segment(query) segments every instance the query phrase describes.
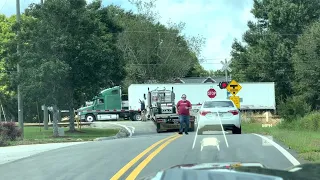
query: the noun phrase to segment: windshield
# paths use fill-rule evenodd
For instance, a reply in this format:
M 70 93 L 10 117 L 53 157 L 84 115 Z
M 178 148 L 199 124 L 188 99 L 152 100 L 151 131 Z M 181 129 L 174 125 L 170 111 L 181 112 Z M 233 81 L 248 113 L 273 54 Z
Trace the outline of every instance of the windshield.
M 95 180 L 135 180 L 175 166 L 183 165 L 185 170 L 210 170 L 219 168 L 228 172 L 236 165 L 260 164 L 267 168 L 275 170 L 286 170 L 294 166 L 320 162 L 320 0 L 0 0 L 0 180 L 54 180 L 58 179 Z M 296 170 L 293 177 L 300 180 L 317 176 L 313 173 Z M 202 179 L 200 173 L 171 171 L 175 173 L 187 174 L 186 179 Z M 267 169 L 262 172 L 271 176 Z
M 234 107 L 233 103 L 230 101 L 208 101 L 204 102 L 203 108 L 208 108 L 223 107 Z

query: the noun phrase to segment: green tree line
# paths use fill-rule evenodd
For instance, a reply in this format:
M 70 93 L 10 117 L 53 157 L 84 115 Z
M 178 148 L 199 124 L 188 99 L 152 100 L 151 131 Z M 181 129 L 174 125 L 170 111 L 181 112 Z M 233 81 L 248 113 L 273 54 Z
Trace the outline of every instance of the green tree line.
M 89 4 L 84 0 L 47 0 L 42 4 L 31 4 L 21 16 L 21 23 L 16 23 L 16 16 L 7 17 L 0 14 L 0 100 L 6 113 L 7 119 L 17 120 L 17 84 L 21 85 L 23 99 L 24 101 L 24 122 L 38 122 L 42 113 L 40 106 L 44 104 L 61 109 L 68 109 L 72 111 L 80 106 L 84 101 L 89 100 L 101 90 L 112 86 L 119 85 L 126 87 L 132 83 L 146 83 L 150 81 L 167 82 L 177 77 L 190 76 L 207 76 L 211 73 L 204 70 L 200 64 L 198 58 L 205 39 L 201 37 L 189 37 L 182 34 L 184 23 L 175 23 L 161 24 L 155 10 L 155 1 L 146 2 L 140 1 L 130 1 L 138 10 L 138 14 L 115 5 L 103 6 L 101 0 L 96 0 Z M 21 67 L 21 72 L 17 74 L 17 62 Z M 20 43 L 20 54 L 17 54 L 17 43 Z
M 249 29 L 243 34 L 242 41 L 236 40 L 233 43 L 231 52 L 232 60 L 233 77 L 239 81 L 260 82 L 276 82 L 276 100 L 280 115 L 289 120 L 295 119 L 304 115 L 310 111 L 318 109 L 320 104 L 319 86 L 320 68 L 320 63 L 319 59 L 320 55 L 320 20 L 320 1 L 308 0 L 254 0 L 254 4 L 251 12 L 256 19 L 247 23 Z

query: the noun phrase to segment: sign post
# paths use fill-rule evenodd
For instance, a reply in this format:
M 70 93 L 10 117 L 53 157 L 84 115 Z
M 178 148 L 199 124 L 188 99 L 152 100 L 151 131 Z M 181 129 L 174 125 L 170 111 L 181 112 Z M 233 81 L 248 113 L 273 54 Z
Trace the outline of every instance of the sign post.
M 232 97 L 231 95 L 230 100 L 232 100 L 238 109 L 240 109 L 240 97 L 235 95 L 242 89 L 242 88 L 240 84 L 234 80 L 232 80 L 228 85 L 226 89 L 227 89 L 227 91 L 231 93 Z
M 221 61 L 220 61 L 223 66 L 222 69 L 222 71 L 225 71 L 225 74 L 226 82 L 230 82 L 228 80 L 228 70 L 230 72 L 233 70 L 228 66 L 230 65 L 232 61 L 230 60 L 231 61 L 227 61 L 225 58 L 225 62 Z M 228 92 L 227 94 L 227 99 L 228 97 Z
M 215 89 L 211 88 L 207 91 L 207 94 L 210 99 L 211 97 L 211 99 L 216 97 L 216 93 Z

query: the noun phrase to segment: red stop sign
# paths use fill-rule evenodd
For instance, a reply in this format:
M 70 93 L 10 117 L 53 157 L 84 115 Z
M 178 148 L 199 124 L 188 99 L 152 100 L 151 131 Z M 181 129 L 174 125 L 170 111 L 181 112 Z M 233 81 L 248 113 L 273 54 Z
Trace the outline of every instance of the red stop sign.
M 216 91 L 212 88 L 210 88 L 207 92 L 208 97 L 211 98 L 215 98 L 216 96 Z

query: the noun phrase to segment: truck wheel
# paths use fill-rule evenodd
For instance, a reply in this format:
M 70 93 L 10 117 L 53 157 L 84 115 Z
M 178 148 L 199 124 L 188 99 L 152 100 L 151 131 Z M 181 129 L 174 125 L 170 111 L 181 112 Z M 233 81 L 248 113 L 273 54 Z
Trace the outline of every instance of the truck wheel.
M 156 130 L 158 134 L 159 133 L 161 132 L 160 129 L 160 123 L 156 123 L 156 128 L 157 126 Z
M 134 114 L 133 119 L 135 121 L 141 121 L 141 119 L 142 119 L 140 114 Z
M 85 118 L 85 119 L 87 122 L 91 122 L 95 121 L 95 116 L 92 114 L 87 114 Z

